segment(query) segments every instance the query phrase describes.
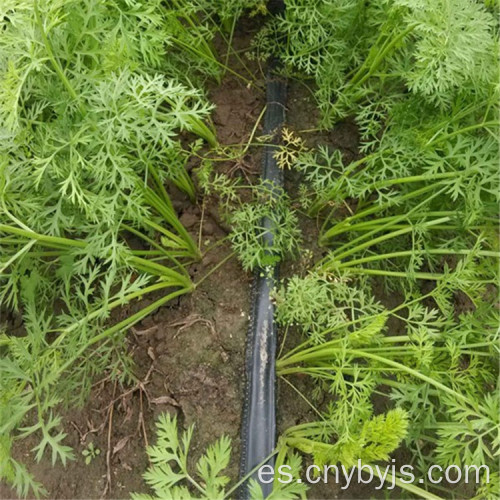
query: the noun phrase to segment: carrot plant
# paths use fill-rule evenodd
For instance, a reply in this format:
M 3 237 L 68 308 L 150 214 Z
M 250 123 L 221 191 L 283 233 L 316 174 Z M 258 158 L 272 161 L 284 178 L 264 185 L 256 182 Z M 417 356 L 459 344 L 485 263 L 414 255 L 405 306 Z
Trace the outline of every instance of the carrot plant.
M 361 133 L 360 156 L 346 164 L 341 153 L 321 146 L 316 152 L 297 145 L 297 138 L 285 138 L 284 151 L 292 149 L 292 154 L 277 153 L 284 166 L 292 165 L 302 173 L 305 182 L 301 189 L 303 205 L 310 215 L 323 215 L 320 244 L 331 248 L 319 266 L 324 271 L 343 270 L 373 276 L 385 276 L 406 286 L 416 279 L 437 280 L 446 279 L 448 267 L 459 262 L 470 270 L 469 283 L 473 288 L 495 281 L 488 267 L 478 260 L 498 257 L 495 234 L 498 217 L 498 113 L 498 66 L 492 63 L 498 24 L 491 12 L 479 3 L 463 0 L 419 3 L 395 0 L 388 2 L 368 2 L 365 6 L 351 0 L 335 7 L 342 20 L 335 28 L 329 26 L 324 13 L 333 6 L 322 2 L 307 4 L 291 2 L 287 15 L 299 22 L 309 14 L 332 39 L 332 45 L 350 40 L 334 31 L 343 23 L 360 30 L 359 40 L 370 41 L 368 52 L 352 44 L 343 50 L 358 50 L 357 57 L 349 58 L 339 45 L 336 57 L 343 57 L 344 67 L 335 84 L 336 92 L 324 103 L 335 120 L 353 114 Z M 336 51 L 328 46 L 320 49 L 311 72 L 317 75 L 325 57 Z M 303 28 L 311 37 L 302 36 L 301 41 L 316 54 L 311 36 L 319 30 L 303 22 Z M 374 34 L 370 22 L 362 29 L 359 24 L 373 9 L 381 11 L 371 19 L 378 27 Z M 291 54 L 296 45 L 294 35 L 290 33 L 288 41 Z M 308 51 L 304 49 L 297 55 L 299 68 Z
M 495 61 L 495 39 L 498 26 L 498 6 L 490 3 L 467 0 L 445 0 L 433 1 L 393 0 L 381 1 L 343 0 L 338 2 L 297 0 L 286 0 L 285 14 L 270 22 L 258 38 L 256 44 L 260 54 L 269 54 L 273 44 L 280 43 L 280 50 L 287 72 L 314 80 L 316 85 L 314 92 L 322 115 L 322 126 L 328 126 L 357 109 L 357 104 L 370 102 L 377 106 L 381 95 L 404 93 L 407 88 L 423 100 L 448 110 L 453 99 L 468 91 L 477 91 L 497 77 L 498 66 Z
M 358 2 L 307 2 L 288 0 L 286 13 L 266 28 L 268 39 L 281 40 L 287 72 L 315 80 L 315 93 L 322 116 L 320 127 L 328 127 L 345 118 L 356 122 L 360 135 L 359 151 L 353 160 L 346 162 L 342 152 L 322 145 L 312 150 L 301 137 L 285 130 L 282 147 L 275 156 L 282 167 L 299 171 L 303 181 L 297 193 L 304 211 L 318 219 L 321 256 L 306 270 L 288 280 L 275 291 L 277 319 L 286 330 L 299 327 L 306 338 L 277 361 L 277 373 L 293 386 L 293 374 L 308 374 L 317 384 L 311 396 L 300 394 L 321 417 L 320 424 L 304 424 L 304 431 L 319 432 L 305 452 L 353 442 L 360 424 L 373 417 L 373 395 L 406 412 L 411 423 L 404 441 L 422 475 L 431 464 L 489 465 L 492 484 L 479 487 L 476 494 L 498 491 L 498 315 L 494 303 L 498 282 L 498 156 L 498 66 L 494 61 L 498 37 L 497 4 L 467 0 Z M 381 289 L 393 297 L 391 308 L 383 305 Z M 328 401 L 326 410 L 316 402 L 323 393 Z M 428 495 L 439 490 L 423 479 Z M 266 32 L 257 41 L 265 50 Z M 469 304 L 465 309 L 456 305 L 459 299 Z M 347 460 L 337 454 L 331 462 Z M 323 425 L 330 430 L 324 440 Z
M 361 137 L 358 157 L 347 163 L 340 151 L 321 146 L 314 150 L 289 130 L 283 130 L 283 145 L 275 154 L 280 166 L 297 170 L 304 181 L 297 193 L 303 210 L 320 221 L 319 244 L 324 253 L 310 268 L 284 282 L 274 293 L 278 321 L 285 329 L 298 328 L 306 338 L 277 361 L 277 374 L 293 386 L 293 375 L 306 373 L 316 384 L 311 396 L 298 392 L 321 419 L 285 430 L 278 444 L 278 453 L 293 449 L 312 455 L 316 462 L 352 466 L 357 459 L 386 461 L 403 440 L 412 455 L 412 464 L 422 473 L 424 490 L 406 487 L 409 493 L 431 497 L 437 490 L 424 473 L 431 464 L 489 465 L 492 485 L 485 483 L 470 495 L 497 492 L 498 421 L 498 315 L 492 303 L 498 281 L 498 93 L 498 67 L 494 61 L 498 27 L 494 5 L 469 0 L 360 2 L 353 0 L 339 2 L 288 0 L 285 14 L 269 22 L 254 42 L 261 55 L 272 53 L 274 44 L 279 44 L 287 74 L 314 79 L 323 128 L 347 117 L 356 121 Z M 212 172 L 209 165 L 200 171 L 205 188 L 221 194 L 223 208 L 234 215 L 233 244 L 245 266 L 258 256 L 259 226 L 249 220 L 248 197 L 241 197 L 237 182 Z M 363 446 L 365 429 L 377 429 L 366 441 L 374 452 L 379 439 L 384 453 L 365 456 Z M 390 308 L 377 298 L 381 289 L 393 295 L 396 305 Z M 276 231 L 301 244 L 299 233 L 292 235 L 275 222 Z M 375 394 L 388 410 L 385 416 L 373 407 Z M 260 202 L 257 220 L 274 212 Z M 470 302 L 468 309 L 457 308 L 458 299 Z M 239 183 L 243 191 L 254 189 Z
M 316 396 L 325 390 L 333 396 L 322 424 L 341 433 L 336 443 L 350 443 L 352 447 L 360 444 L 354 431 L 373 411 L 373 393 L 385 398 L 388 405 L 395 404 L 406 411 L 412 424 L 408 429 L 406 443 L 412 454 L 412 463 L 421 470 L 422 478 L 430 465 L 487 465 L 495 472 L 498 442 L 496 438 L 499 428 L 497 378 L 498 316 L 485 302 L 474 311 L 464 313 L 456 320 L 427 304 L 443 292 L 444 285 L 440 284 L 430 292 L 419 297 L 409 296 L 394 308 L 369 315 L 362 313 L 347 315 L 343 322 L 323 329 L 320 336 L 310 336 L 301 344 L 282 356 L 277 363 L 277 374 L 287 378 L 295 374 L 308 374 L 318 383 Z M 345 299 L 337 297 L 331 307 L 345 307 Z M 346 463 L 346 457 L 336 455 L 334 462 Z M 315 393 L 308 403 L 314 407 Z M 336 283 L 332 281 L 332 290 L 335 294 Z M 425 478 L 426 488 L 432 488 Z M 308 327 L 299 323 L 300 328 Z
M 347 468 L 353 467 L 360 459 L 364 464 L 388 459 L 391 452 L 398 447 L 402 439 L 407 434 L 408 420 L 406 413 L 400 409 L 389 410 L 386 415 L 379 415 L 365 420 L 359 419 L 356 426 L 345 428 L 343 423 L 328 418 L 293 426 L 285 430 L 280 439 L 278 447 L 282 452 L 289 449 L 295 449 L 313 456 L 314 464 L 320 467 L 340 463 Z
M 212 146 L 217 143 L 209 118 L 212 109 L 202 91 L 192 86 L 190 73 L 179 69 L 180 53 L 194 55 L 179 45 L 171 45 L 178 32 L 167 7 L 160 1 L 144 3 L 115 0 L 30 0 L 1 2 L 0 13 L 0 211 L 0 308 L 23 317 L 19 332 L 7 323 L 0 335 L 0 477 L 11 482 L 20 495 L 41 494 L 44 490 L 11 454 L 14 441 L 34 434 L 40 439 L 34 450 L 37 461 L 49 452 L 53 462 L 70 460 L 74 455 L 65 443 L 59 411 L 62 407 L 84 402 L 94 376 L 106 370 L 124 382 L 134 376 L 126 342 L 126 329 L 163 304 L 194 289 L 186 265 L 200 258 L 200 249 L 178 219 L 166 186 L 174 185 L 194 201 L 195 188 L 185 166 L 189 155 L 183 133 L 195 134 Z M 115 309 L 153 293 L 151 304 L 124 319 L 116 320 Z M 195 26 L 191 36 L 203 39 L 202 29 Z
M 155 445 L 148 447 L 147 451 L 151 465 L 143 476 L 147 484 L 153 491 L 155 495 L 132 493 L 132 500 L 143 500 L 173 498 L 196 499 L 230 499 L 235 497 L 243 483 L 248 480 L 248 487 L 249 497 L 254 500 L 264 499 L 260 484 L 255 479 L 246 477 L 231 485 L 231 478 L 223 474 L 229 464 L 231 456 L 231 441 L 227 436 L 223 436 L 209 446 L 196 464 L 196 469 L 190 470 L 190 463 L 188 459 L 195 426 L 191 426 L 179 436 L 177 418 L 165 413 L 159 417 L 156 425 L 157 429 L 157 441 Z M 287 484 L 277 482 L 271 494 L 268 498 L 278 500 L 290 500 L 302 497 L 307 489 L 307 485 L 294 481 Z M 301 457 L 292 452 L 283 457 L 289 472 L 296 479 L 299 474 L 301 463 Z
M 252 85 L 254 77 L 239 54 L 233 50 L 232 45 L 236 23 L 243 14 L 252 16 L 267 13 L 266 4 L 263 0 L 239 0 L 235 1 L 219 0 L 215 1 L 203 0 L 170 0 L 166 5 L 166 9 L 170 31 L 168 38 L 168 44 L 182 50 L 173 52 L 173 56 L 181 63 L 175 66 L 179 73 L 179 77 L 183 78 L 183 65 L 187 56 L 191 65 L 190 76 L 203 83 L 208 78 L 214 78 L 220 82 L 222 76 L 228 72 Z M 245 69 L 248 77 L 243 76 L 228 65 L 229 55 L 234 56 Z M 215 46 L 218 42 L 225 46 L 226 54 L 224 58 L 219 57 Z
M 231 227 L 229 238 L 233 248 L 244 269 L 250 271 L 260 268 L 264 269 L 288 257 L 292 258 L 297 255 L 301 240 L 297 214 L 291 205 L 290 200 L 284 191 L 271 182 L 261 181 L 254 184 L 248 184 L 240 177 L 235 177 L 217 172 L 214 168 L 213 160 L 207 158 L 198 171 L 198 176 L 201 187 L 207 195 L 217 197 L 222 215 Z M 271 228 L 273 232 L 273 241 L 271 247 L 266 244 L 263 237 Z M 268 227 L 264 222 L 264 216 L 269 220 Z

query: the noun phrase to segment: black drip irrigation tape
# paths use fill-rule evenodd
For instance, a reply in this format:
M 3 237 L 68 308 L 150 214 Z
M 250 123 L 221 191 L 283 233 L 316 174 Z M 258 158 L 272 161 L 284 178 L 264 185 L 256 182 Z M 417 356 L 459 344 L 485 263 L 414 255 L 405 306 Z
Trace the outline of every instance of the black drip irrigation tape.
M 275 383 L 276 331 L 274 319 L 274 306 L 270 295 L 278 276 L 278 265 L 256 271 L 252 292 L 252 306 L 249 332 L 247 340 L 246 373 L 246 386 L 242 422 L 242 445 L 240 474 L 242 478 L 247 475 L 273 453 L 276 443 L 276 406 Z M 275 75 L 273 71 L 277 64 L 275 60 L 270 62 L 267 77 L 267 104 L 264 122 L 264 134 L 274 136 L 273 144 L 266 146 L 264 150 L 262 178 L 275 188 L 276 197 L 283 186 L 283 171 L 278 167 L 274 154 L 277 148 L 276 144 L 285 118 L 286 90 L 286 82 Z M 273 230 L 270 219 L 265 218 L 263 222 L 266 232 L 263 237 L 266 245 L 270 247 L 273 241 Z M 260 483 L 265 498 L 272 492 L 272 482 L 267 484 Z M 242 487 L 240 493 L 240 498 L 248 498 L 248 486 L 246 482 Z M 255 471 L 251 477 L 258 481 L 258 475 Z M 273 465 L 275 458 L 271 458 L 266 464 Z

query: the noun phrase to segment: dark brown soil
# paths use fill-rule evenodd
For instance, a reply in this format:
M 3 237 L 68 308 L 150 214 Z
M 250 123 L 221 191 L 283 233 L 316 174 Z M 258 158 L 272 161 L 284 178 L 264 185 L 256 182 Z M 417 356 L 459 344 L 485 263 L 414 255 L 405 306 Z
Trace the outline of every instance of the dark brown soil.
M 347 163 L 358 157 L 359 136 L 358 129 L 354 122 L 347 120 L 341 122 L 335 125 L 331 130 L 323 131 L 316 130 L 320 119 L 320 113 L 316 105 L 312 89 L 301 81 L 291 80 L 289 83 L 287 108 L 287 125 L 299 135 L 305 139 L 309 148 L 320 144 L 327 145 L 333 149 L 340 149 Z

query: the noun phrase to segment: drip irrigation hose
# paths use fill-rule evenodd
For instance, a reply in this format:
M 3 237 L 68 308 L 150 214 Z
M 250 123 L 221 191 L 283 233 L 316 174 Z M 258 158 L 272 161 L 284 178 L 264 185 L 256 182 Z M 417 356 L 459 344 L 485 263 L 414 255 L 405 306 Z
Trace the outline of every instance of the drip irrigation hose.
M 276 354 L 276 328 L 274 320 L 274 306 L 270 295 L 275 285 L 278 275 L 278 264 L 264 269 L 258 269 L 255 275 L 252 290 L 252 301 L 249 331 L 247 338 L 246 373 L 246 382 L 242 422 L 242 443 L 240 473 L 241 478 L 245 477 L 259 464 L 272 454 L 276 444 L 275 360 Z M 266 91 L 267 103 L 264 121 L 264 134 L 273 136 L 272 143 L 264 148 L 262 171 L 262 178 L 273 187 L 273 196 L 279 196 L 283 183 L 283 172 L 278 166 L 274 155 L 282 126 L 285 118 L 286 82 L 273 73 L 279 61 L 274 59 L 269 62 L 266 80 Z M 271 247 L 273 242 L 273 229 L 271 221 L 264 217 L 263 224 L 266 231 L 263 236 L 265 246 Z M 283 10 L 284 6 L 282 1 L 270 2 L 269 10 L 275 14 Z M 264 499 L 272 492 L 272 481 L 266 484 L 261 483 Z M 239 495 L 244 499 L 249 498 L 248 483 L 244 482 Z M 266 464 L 273 465 L 275 460 L 271 457 Z M 254 472 L 252 478 L 259 481 L 258 473 Z

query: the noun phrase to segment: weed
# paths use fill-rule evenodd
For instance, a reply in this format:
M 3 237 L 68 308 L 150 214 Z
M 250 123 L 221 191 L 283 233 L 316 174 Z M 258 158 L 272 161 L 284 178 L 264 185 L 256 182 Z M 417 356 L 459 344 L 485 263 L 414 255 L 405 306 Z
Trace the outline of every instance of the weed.
M 85 464 L 88 465 L 95 459 L 100 455 L 101 451 L 99 448 L 95 447 L 93 442 L 90 442 L 87 446 L 82 452 L 82 454 L 85 458 Z

